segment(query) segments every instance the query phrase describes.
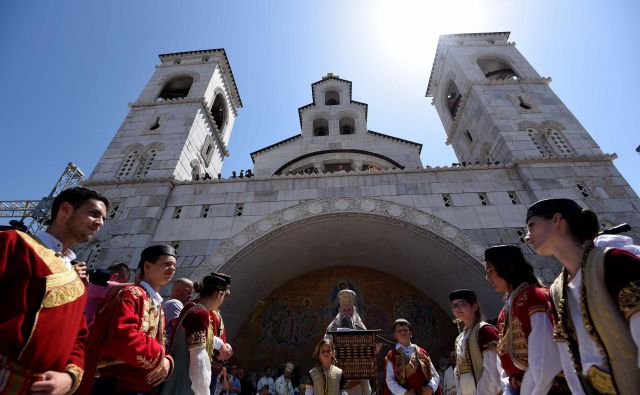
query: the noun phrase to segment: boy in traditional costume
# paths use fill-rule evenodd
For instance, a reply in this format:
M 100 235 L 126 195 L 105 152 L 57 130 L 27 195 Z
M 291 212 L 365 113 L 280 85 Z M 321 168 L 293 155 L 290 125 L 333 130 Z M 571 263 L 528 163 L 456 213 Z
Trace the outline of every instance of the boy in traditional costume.
M 462 395 L 495 395 L 501 393 L 502 389 L 496 349 L 498 341 L 498 332 L 495 327 L 483 321 L 476 294 L 472 290 L 463 289 L 450 292 L 449 296 L 452 312 L 458 321 L 463 324 L 464 328 L 455 341 L 456 357 L 456 366 L 455 371 L 457 394 Z
M 385 359 L 385 370 L 386 376 L 385 395 L 423 395 L 442 394 L 439 383 L 439 376 L 426 351 L 420 347 L 411 343 L 411 324 L 406 320 L 401 318 L 396 320 L 393 324 L 394 337 L 397 341 L 396 347 L 389 351 Z
M 72 393 L 78 386 L 83 375 L 85 355 L 84 344 L 87 334 L 86 322 L 83 313 L 86 302 L 85 285 L 71 265 L 76 257 L 71 248 L 74 244 L 89 241 L 103 225 L 108 207 L 108 200 L 93 190 L 79 187 L 65 190 L 55 198 L 52 207 L 52 222 L 46 231 L 38 232 L 37 237 L 15 230 L 0 231 L 0 299 L 4 302 L 0 312 L 0 394 L 25 394 L 33 392 Z
M 158 292 L 161 286 L 166 285 L 175 273 L 176 256 L 175 251 L 170 245 L 154 245 L 143 250 L 138 268 L 141 274 L 141 279 L 139 283 L 113 287 L 113 293 L 107 297 L 98 311 L 87 345 L 87 352 L 91 359 L 87 358 L 87 370 L 79 394 L 86 394 L 90 392 L 94 395 L 148 393 L 169 376 L 173 368 L 173 358 L 165 354 L 164 341 L 165 324 L 161 306 L 162 298 Z M 97 366 L 97 377 L 92 384 Z
M 485 250 L 485 264 L 486 278 L 498 293 L 506 295 L 505 304 L 498 317 L 498 327 L 500 338 L 497 349 L 501 364 L 506 376 L 503 387 L 506 394 L 538 395 L 548 394 L 570 394 L 564 378 L 558 376 L 562 369 L 560 363 L 557 348 L 553 341 L 552 309 L 548 289 L 544 288 L 533 272 L 533 268 L 526 260 L 522 252 L 516 245 L 498 245 Z
M 638 351 L 640 344 L 640 259 L 624 249 L 594 247 L 593 242 L 600 228 L 597 215 L 592 211 L 581 207 L 571 199 L 546 199 L 534 203 L 527 211 L 527 233 L 525 240 L 538 255 L 555 257 L 563 266 L 563 270 L 550 288 L 557 318 L 553 336 L 558 343 L 563 369 L 574 394 L 640 394 L 640 361 Z M 568 379 L 577 373 L 576 381 Z
M 197 299 L 185 305 L 178 320 L 170 350 L 175 362 L 176 368 L 170 379 L 163 384 L 160 394 L 184 394 L 209 395 L 211 380 L 218 378 L 223 366 L 223 361 L 229 358 L 232 353 L 230 345 L 226 343 L 226 331 L 219 310 L 226 296 L 230 294 L 230 276 L 220 273 L 212 273 L 194 284 L 194 290 L 200 295 Z

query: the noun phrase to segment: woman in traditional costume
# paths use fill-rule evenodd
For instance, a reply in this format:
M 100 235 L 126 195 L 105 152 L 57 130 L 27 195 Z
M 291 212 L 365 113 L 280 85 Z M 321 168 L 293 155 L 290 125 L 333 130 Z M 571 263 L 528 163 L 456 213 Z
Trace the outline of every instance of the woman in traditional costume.
M 638 351 L 640 344 L 640 259 L 628 251 L 618 248 L 594 247 L 593 241 L 601 226 L 594 211 L 583 208 L 571 199 L 547 199 L 536 202 L 528 209 L 526 218 L 528 231 L 525 240 L 538 255 L 555 257 L 562 265 L 562 272 L 556 279 L 550 289 L 557 317 L 553 335 L 557 342 L 563 368 L 573 394 L 640 394 L 640 362 Z M 568 379 L 577 372 L 576 380 Z
M 346 380 L 341 369 L 335 366 L 336 361 L 335 356 L 335 348 L 331 339 L 323 338 L 316 346 L 313 356 L 316 362 L 316 366 L 309 372 L 309 384 L 306 384 L 305 395 L 347 395 L 348 393 Z
M 456 363 L 455 372 L 457 395 L 473 395 L 477 394 L 490 395 L 498 395 L 502 390 L 500 374 L 496 349 L 498 341 L 498 331 L 494 326 L 483 321 L 476 294 L 472 290 L 463 289 L 450 292 L 449 296 L 452 312 L 456 319 L 463 324 L 464 328 L 455 341 Z
M 553 340 L 552 310 L 549 292 L 534 275 L 533 268 L 526 260 L 519 247 L 512 245 L 499 245 L 485 250 L 485 264 L 486 278 L 497 292 L 505 295 L 505 304 L 498 317 L 498 328 L 500 336 L 497 350 L 505 376 L 502 384 L 505 394 L 539 395 L 550 394 L 570 394 L 565 380 L 558 376 L 562 369 L 556 344 Z
M 230 277 L 221 273 L 213 273 L 203 278 L 202 282 L 194 283 L 194 290 L 200 294 L 194 302 L 190 302 L 185 305 L 179 319 L 170 349 L 175 362 L 175 372 L 163 386 L 160 395 L 181 394 L 209 395 L 212 376 L 217 378 L 223 365 L 223 361 L 229 358 L 232 353 L 231 347 L 226 341 L 226 333 L 219 309 L 229 293 Z

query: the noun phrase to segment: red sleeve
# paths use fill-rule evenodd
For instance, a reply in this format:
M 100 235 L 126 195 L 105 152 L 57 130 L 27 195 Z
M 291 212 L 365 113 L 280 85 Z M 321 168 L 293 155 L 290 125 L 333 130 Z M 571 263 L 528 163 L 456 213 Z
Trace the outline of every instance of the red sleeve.
M 479 328 L 478 333 L 478 341 L 482 354 L 486 352 L 492 351 L 496 351 L 497 344 L 499 336 L 497 328 L 489 324 L 485 324 Z
M 199 308 L 194 308 L 187 313 L 182 321 L 182 325 L 185 331 L 185 335 L 187 346 L 189 350 L 200 347 L 205 347 L 209 323 L 209 315 L 207 311 Z
M 135 285 L 124 288 L 119 294 L 113 318 L 110 323 L 107 337 L 100 348 L 102 353 L 119 359 L 132 366 L 150 370 L 156 367 L 165 356 L 164 347 L 158 340 L 147 335 L 141 328 L 141 319 L 143 315 L 144 305 L 143 290 Z
M 550 298 L 548 289 L 532 286 L 524 290 L 518 299 L 516 310 L 516 315 L 521 319 L 527 318 L 538 312 L 543 312 L 549 315 L 551 311 L 550 306 Z
M 222 339 L 222 341 L 226 343 L 227 341 L 226 330 L 221 316 L 218 312 L 214 311 L 211 314 L 213 329 L 213 334 L 218 337 Z

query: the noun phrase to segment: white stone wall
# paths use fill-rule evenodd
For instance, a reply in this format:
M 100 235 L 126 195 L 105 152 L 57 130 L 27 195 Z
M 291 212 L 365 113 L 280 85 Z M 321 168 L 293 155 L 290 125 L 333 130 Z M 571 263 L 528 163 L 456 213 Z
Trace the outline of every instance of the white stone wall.
M 225 155 L 223 147 L 228 144 L 237 113 L 237 109 L 230 97 L 229 78 L 225 78 L 220 65 L 221 57 L 211 55 L 206 63 L 202 61 L 202 55 L 182 60 L 179 65 L 168 61 L 156 67 L 155 72 L 135 103 L 131 104 L 130 111 L 91 175 L 90 180 L 106 180 L 115 179 L 128 154 L 133 150 L 140 150 L 140 161 L 150 149 L 157 149 L 157 154 L 145 178 L 168 177 L 172 176 L 179 180 L 192 180 L 192 163 L 196 162 L 200 164 L 201 176 L 206 170 L 213 178 L 220 172 Z M 166 82 L 179 75 L 188 75 L 193 77 L 194 81 L 186 98 L 167 101 L 156 100 Z M 225 98 L 227 110 L 226 122 L 220 136 L 221 145 L 216 136 L 208 113 L 216 94 L 220 94 Z M 210 164 L 206 166 L 201 152 L 207 136 L 211 136 L 214 151 Z M 149 129 L 157 121 L 160 126 L 153 130 Z
M 553 122 L 574 155 L 597 155 L 602 153 L 599 147 L 569 110 L 548 85 L 549 81 L 540 76 L 513 44 L 498 40 L 488 37 L 447 37 L 440 40 L 441 57 L 435 63 L 437 72 L 432 78 L 436 85 L 433 102 L 446 130 L 448 139 L 460 161 L 486 162 L 487 158 L 507 163 L 513 160 L 543 156 L 527 133 L 528 126 L 542 132 L 547 129 L 543 124 Z M 488 81 L 476 61 L 480 58 L 496 58 L 508 63 L 519 76 L 518 81 Z M 446 104 L 446 91 L 450 80 L 454 81 L 463 97 L 454 120 Z M 531 108 L 527 109 L 520 106 L 520 97 Z M 468 138 L 467 130 L 472 137 Z
M 637 230 L 640 226 L 640 200 L 608 159 L 599 161 L 530 163 L 511 165 L 427 169 L 381 172 L 339 173 L 320 175 L 291 176 L 175 183 L 149 182 L 118 186 L 96 183 L 87 185 L 102 191 L 121 207 L 114 218 L 109 218 L 98 239 L 103 242 L 99 265 L 107 266 L 117 260 L 126 259 L 131 267 L 136 266 L 141 249 L 151 243 L 179 243 L 179 276 L 188 276 L 225 241 L 273 213 L 309 200 L 340 197 L 373 198 L 406 206 L 431 214 L 470 234 L 485 245 L 523 242 L 526 208 L 538 199 L 553 197 L 569 197 L 596 211 L 603 221 L 611 225 L 627 221 Z M 524 251 L 535 264 L 539 275 L 550 282 L 559 270 L 552 260 L 534 256 L 528 247 L 522 245 Z M 578 190 L 577 183 L 586 187 L 590 194 L 586 197 Z M 203 217 L 203 207 L 209 207 L 207 218 Z M 241 204 L 242 216 L 236 211 Z M 445 197 L 449 199 L 450 206 L 445 205 Z M 639 235 L 635 230 L 632 235 L 638 239 Z M 179 218 L 175 218 L 176 210 L 180 211 Z M 486 198 L 484 206 L 480 194 Z
M 389 158 L 408 169 L 414 169 L 422 166 L 420 158 L 419 148 L 415 145 L 410 144 L 368 133 L 357 133 L 351 135 L 305 136 L 255 155 L 254 160 L 254 172 L 259 176 L 271 176 L 284 164 L 306 154 L 330 150 L 360 150 L 375 153 Z M 343 154 L 348 157 L 348 153 Z

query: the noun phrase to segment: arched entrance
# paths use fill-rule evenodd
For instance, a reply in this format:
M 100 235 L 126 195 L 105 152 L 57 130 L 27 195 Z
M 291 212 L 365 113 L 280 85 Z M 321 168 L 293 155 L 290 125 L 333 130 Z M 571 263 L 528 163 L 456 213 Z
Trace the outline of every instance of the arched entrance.
M 437 217 L 414 208 L 382 200 L 366 198 L 332 198 L 306 201 L 274 213 L 247 227 L 221 244 L 210 258 L 196 269 L 191 279 L 197 280 L 213 271 L 222 271 L 232 276 L 232 296 L 226 300 L 222 310 L 229 337 L 233 341 L 241 326 L 260 302 L 280 286 L 306 273 L 321 269 L 339 266 L 362 267 L 393 275 L 425 293 L 443 311 L 448 311 L 448 292 L 458 288 L 470 288 L 476 291 L 487 316 L 496 317 L 500 306 L 500 298 L 486 282 L 481 261 L 485 246 L 466 233 Z
M 313 367 L 312 355 L 316 344 L 324 336 L 327 326 L 335 316 L 338 308 L 337 295 L 339 290 L 346 288 L 356 291 L 358 312 L 367 327 L 381 329 L 384 337 L 393 341 L 391 326 L 396 318 L 403 317 L 414 324 L 413 341 L 427 349 L 437 364 L 437 357 L 448 354 L 457 334 L 448 312 L 443 311 L 423 291 L 392 275 L 378 271 L 355 266 L 337 266 L 309 272 L 283 284 L 258 303 L 239 329 L 234 339 L 235 362 L 250 372 L 261 372 L 264 366 L 272 366 L 281 369 L 287 361 L 293 362 L 302 374 Z M 390 348 L 386 344 L 379 356 L 379 365 L 383 364 L 383 357 Z

